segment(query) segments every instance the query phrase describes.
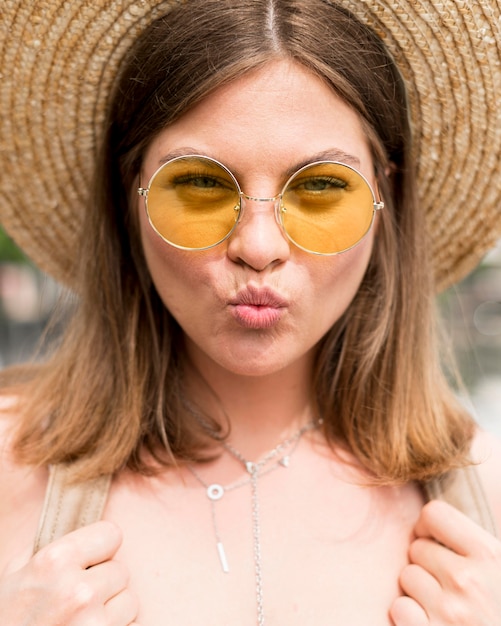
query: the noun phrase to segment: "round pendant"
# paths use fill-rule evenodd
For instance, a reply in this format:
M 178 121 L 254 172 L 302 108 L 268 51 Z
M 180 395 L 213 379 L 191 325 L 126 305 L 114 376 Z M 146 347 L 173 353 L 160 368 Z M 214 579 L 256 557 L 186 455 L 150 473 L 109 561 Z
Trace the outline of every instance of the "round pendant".
M 207 489 L 207 495 L 211 500 L 215 501 L 221 499 L 224 494 L 224 489 L 221 485 L 217 484 L 211 484 Z

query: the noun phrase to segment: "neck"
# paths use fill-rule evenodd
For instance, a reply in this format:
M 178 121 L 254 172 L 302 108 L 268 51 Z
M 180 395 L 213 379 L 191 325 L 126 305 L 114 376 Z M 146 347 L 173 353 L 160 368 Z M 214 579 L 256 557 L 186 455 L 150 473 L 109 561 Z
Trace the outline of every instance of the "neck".
M 310 364 L 305 362 L 295 364 L 278 372 L 262 377 L 236 375 L 220 368 L 211 362 L 211 367 L 201 367 L 199 363 L 189 378 L 190 391 L 204 409 L 224 426 L 229 425 L 231 430 L 229 440 L 246 458 L 256 459 L 313 419 L 311 403 Z

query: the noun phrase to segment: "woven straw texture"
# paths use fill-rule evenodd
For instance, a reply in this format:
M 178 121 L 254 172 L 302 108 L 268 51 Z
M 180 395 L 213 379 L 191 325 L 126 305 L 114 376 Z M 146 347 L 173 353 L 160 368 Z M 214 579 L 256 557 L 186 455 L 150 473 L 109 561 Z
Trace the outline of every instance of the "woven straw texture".
M 0 221 L 31 258 L 60 281 L 74 287 L 73 260 L 77 254 L 81 220 L 89 192 L 93 161 L 102 126 L 106 99 L 120 59 L 140 31 L 172 5 L 173 0 L 0 0 Z M 501 57 L 501 9 L 499 0 L 341 0 L 343 4 L 378 32 L 394 55 L 409 86 L 419 174 L 419 202 L 426 216 L 432 246 L 437 285 L 441 290 L 469 272 L 501 233 Z

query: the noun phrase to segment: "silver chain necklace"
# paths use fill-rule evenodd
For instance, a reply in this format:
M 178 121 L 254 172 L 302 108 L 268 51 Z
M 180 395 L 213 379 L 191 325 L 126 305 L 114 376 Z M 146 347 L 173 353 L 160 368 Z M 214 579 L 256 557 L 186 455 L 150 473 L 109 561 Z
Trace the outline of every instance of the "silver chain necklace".
M 256 592 L 257 622 L 258 626 L 264 626 L 263 579 L 261 543 L 261 529 L 258 490 L 258 479 L 280 467 L 289 468 L 290 459 L 297 447 L 302 436 L 308 431 L 318 427 L 323 420 L 309 422 L 290 437 L 283 441 L 256 462 L 249 461 L 238 451 L 227 443 L 223 443 L 223 448 L 238 461 L 242 464 L 249 476 L 224 487 L 218 483 L 207 484 L 191 465 L 186 466 L 200 484 L 206 489 L 206 493 L 211 505 L 211 511 L 218 555 L 224 573 L 229 573 L 229 566 L 218 528 L 215 505 L 226 493 L 250 483 L 251 490 L 253 546 Z M 267 466 L 275 460 L 273 465 Z

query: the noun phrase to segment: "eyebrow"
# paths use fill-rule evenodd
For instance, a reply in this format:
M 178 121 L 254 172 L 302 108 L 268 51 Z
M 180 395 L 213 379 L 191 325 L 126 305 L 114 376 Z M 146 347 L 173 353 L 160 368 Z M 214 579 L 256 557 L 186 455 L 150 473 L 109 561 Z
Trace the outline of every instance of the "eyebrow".
M 355 166 L 359 168 L 360 166 L 360 159 L 355 156 L 338 149 L 329 149 L 313 155 L 297 163 L 292 167 L 287 169 L 285 173 L 287 178 L 291 176 L 301 168 L 316 162 L 323 161 L 333 161 Z
M 286 170 L 284 174 L 287 179 L 300 169 L 312 163 L 323 161 L 334 161 L 353 166 L 360 167 L 360 159 L 357 157 L 339 149 L 333 148 L 312 155 L 296 163 Z M 173 159 L 178 157 L 198 155 L 214 159 L 202 151 L 189 147 L 181 147 L 163 155 L 159 162 L 159 166 Z M 238 171 L 233 173 L 238 179 Z
M 202 151 L 189 147 L 181 147 L 170 152 L 166 154 L 160 158 L 158 164 L 159 166 L 175 158 L 180 157 L 192 156 L 196 155 L 209 157 Z

